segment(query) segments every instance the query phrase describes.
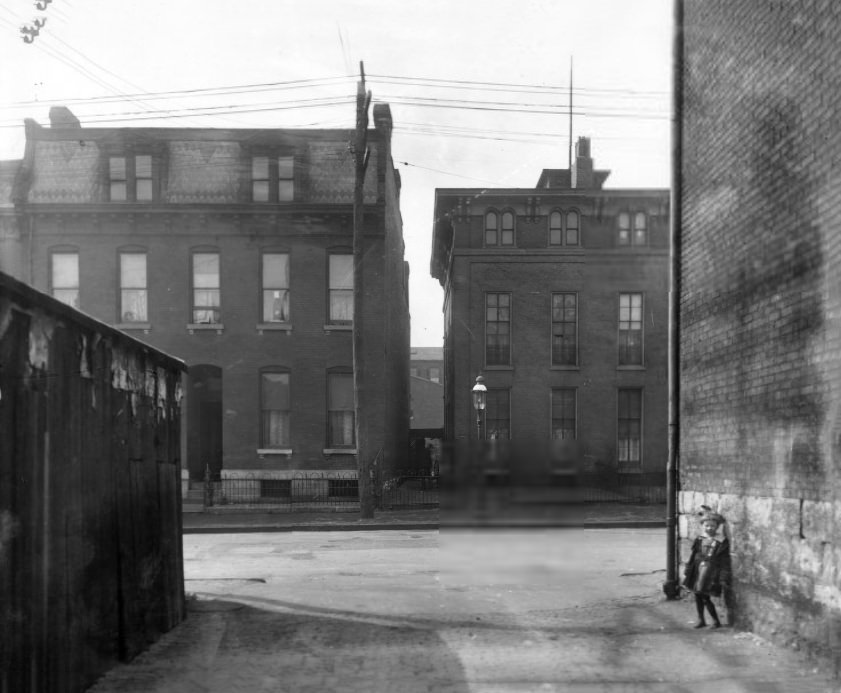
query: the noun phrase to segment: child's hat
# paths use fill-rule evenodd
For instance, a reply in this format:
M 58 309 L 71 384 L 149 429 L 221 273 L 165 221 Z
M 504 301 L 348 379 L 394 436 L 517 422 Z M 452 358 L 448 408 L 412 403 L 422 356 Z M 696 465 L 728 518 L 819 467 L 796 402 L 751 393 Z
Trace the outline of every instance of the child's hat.
M 702 510 L 699 514 L 702 522 L 707 521 L 712 521 L 719 525 L 723 524 L 725 521 L 724 517 L 720 514 L 711 510 L 708 506 L 703 505 L 701 506 Z

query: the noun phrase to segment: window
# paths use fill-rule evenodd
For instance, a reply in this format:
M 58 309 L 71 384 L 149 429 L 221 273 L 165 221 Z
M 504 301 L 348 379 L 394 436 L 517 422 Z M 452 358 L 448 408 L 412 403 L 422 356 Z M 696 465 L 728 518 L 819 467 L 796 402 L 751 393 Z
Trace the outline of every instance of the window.
M 580 214 L 576 211 L 570 211 L 565 214 L 559 210 L 555 210 L 549 214 L 549 240 L 550 246 L 559 246 L 563 245 L 572 246 L 577 246 L 580 242 Z
M 149 154 L 135 154 L 137 155 L 117 156 L 109 157 L 109 200 L 114 201 L 129 201 L 147 202 L 155 200 L 155 182 L 153 157 Z
M 632 241 L 633 245 L 642 246 L 647 244 L 647 222 L 646 215 L 643 213 L 639 212 L 634 215 L 633 234 Z
M 436 367 L 429 368 L 429 379 L 433 382 L 440 383 L 440 369 Z
M 486 298 L 486 323 L 485 328 L 486 350 L 486 365 L 491 366 L 510 365 L 510 319 L 511 293 L 487 293 Z
M 278 372 L 262 371 L 261 376 L 260 388 L 261 406 L 261 448 L 268 449 L 290 448 L 290 376 L 288 372 Z
M 75 252 L 52 252 L 51 257 L 51 292 L 53 297 L 66 304 L 78 309 L 80 305 L 79 300 L 79 255 Z
M 262 322 L 289 322 L 289 255 L 284 253 L 263 253 L 262 258 Z
M 128 189 L 126 157 L 110 157 L 109 162 L 110 196 L 110 201 L 127 201 Z
M 552 295 L 552 365 L 577 366 L 577 295 L 573 293 L 557 293 Z
M 562 245 L 563 237 L 563 223 L 562 225 L 563 218 L 561 212 L 557 211 L 554 211 L 550 213 L 549 221 L 550 235 L 550 245 Z
M 498 244 L 498 240 L 499 222 L 497 213 L 493 211 L 488 211 L 485 217 L 485 246 L 494 246 Z
M 552 389 L 551 396 L 552 439 L 576 439 L 576 390 L 571 388 Z
M 513 213 L 509 211 L 505 211 L 500 215 L 496 212 L 491 210 L 486 213 L 485 218 L 485 231 L 484 238 L 485 246 L 514 246 L 514 235 L 515 217 Z
M 353 268 L 353 255 L 347 254 L 330 254 L 329 259 L 329 324 L 352 324 L 353 316 Z
M 507 389 L 488 389 L 486 396 L 485 437 L 490 440 L 501 439 L 510 439 L 510 391 Z
M 503 246 L 514 246 L 514 213 L 506 211 L 502 215 L 502 229 L 500 243 Z
M 642 389 L 618 389 L 618 460 L 621 465 L 640 465 L 641 459 Z
M 418 377 L 418 368 L 413 367 L 411 368 L 410 369 L 410 376 Z
M 193 254 L 192 259 L 193 296 L 192 321 L 197 324 L 215 324 L 220 322 L 220 257 L 218 253 L 210 253 L 201 252 Z
M 353 373 L 328 373 L 328 447 L 332 448 L 347 447 L 353 447 L 355 443 L 355 417 Z
M 575 211 L 569 211 L 566 216 L 566 228 L 565 245 L 579 245 L 579 214 Z
M 619 295 L 619 307 L 618 346 L 619 350 L 618 361 L 619 365 L 643 365 L 642 305 L 643 307 L 642 294 L 638 293 L 629 293 Z
M 148 322 L 147 304 L 148 300 L 147 287 L 147 254 L 142 252 L 121 252 L 120 257 L 120 306 L 119 313 L 121 322 L 126 323 L 138 322 L 143 323 Z
M 637 212 L 632 214 L 627 212 L 621 212 L 618 217 L 618 245 L 625 246 L 645 246 L 648 240 L 647 229 L 647 216 L 642 212 Z
M 256 202 L 285 202 L 294 200 L 294 158 L 290 156 L 254 156 L 252 160 L 252 200 Z

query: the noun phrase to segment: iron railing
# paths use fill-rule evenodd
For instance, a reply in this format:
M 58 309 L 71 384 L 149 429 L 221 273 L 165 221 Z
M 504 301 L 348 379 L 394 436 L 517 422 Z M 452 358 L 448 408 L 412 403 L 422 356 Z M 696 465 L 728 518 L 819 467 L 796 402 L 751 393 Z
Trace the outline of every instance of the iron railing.
M 385 510 L 396 509 L 434 508 L 439 506 L 440 476 L 431 475 L 428 470 L 410 470 L 399 472 L 392 472 L 391 478 L 381 484 L 379 503 L 380 508 Z
M 355 472 L 336 472 L 322 473 L 297 473 L 288 478 L 270 474 L 251 474 L 236 478 L 225 478 L 215 481 L 205 481 L 204 508 L 270 509 L 276 511 L 353 511 L 359 509 L 358 483 Z

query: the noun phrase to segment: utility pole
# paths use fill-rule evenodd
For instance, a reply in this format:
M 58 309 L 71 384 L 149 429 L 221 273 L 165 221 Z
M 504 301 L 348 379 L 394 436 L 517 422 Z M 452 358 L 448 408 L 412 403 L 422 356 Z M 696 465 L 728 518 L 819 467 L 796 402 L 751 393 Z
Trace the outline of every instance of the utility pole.
M 365 363 L 363 314 L 364 306 L 364 183 L 369 155 L 367 146 L 368 112 L 371 100 L 371 92 L 365 90 L 364 64 L 360 61 L 360 78 L 357 88 L 357 106 L 355 139 L 353 147 L 355 171 L 353 221 L 353 321 L 352 325 L 355 422 L 359 498 L 361 519 L 369 519 L 374 517 L 374 490 L 373 469 L 369 456 L 368 433 L 368 418 L 365 403 Z

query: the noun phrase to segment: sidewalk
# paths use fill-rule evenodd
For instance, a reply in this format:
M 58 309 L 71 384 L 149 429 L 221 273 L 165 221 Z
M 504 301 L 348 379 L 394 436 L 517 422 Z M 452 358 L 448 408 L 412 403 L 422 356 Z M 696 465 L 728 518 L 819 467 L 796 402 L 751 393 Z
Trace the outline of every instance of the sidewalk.
M 345 531 L 397 529 L 424 530 L 482 528 L 502 529 L 506 528 L 577 527 L 606 528 L 665 528 L 665 506 L 660 504 L 592 503 L 559 503 L 536 502 L 507 504 L 489 503 L 482 508 L 464 509 L 432 509 L 376 511 L 373 519 L 361 519 L 358 512 L 253 512 L 230 509 L 215 509 L 199 513 L 183 513 L 183 533 L 218 533 L 304 531 Z

